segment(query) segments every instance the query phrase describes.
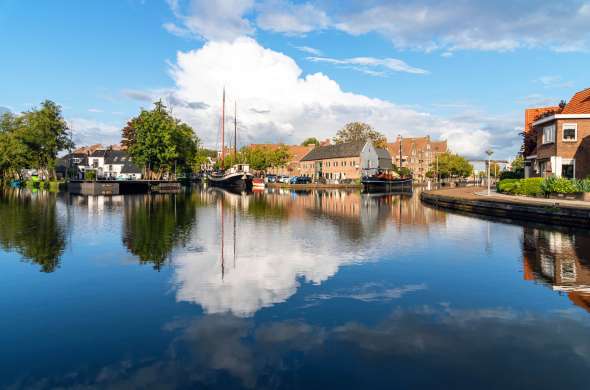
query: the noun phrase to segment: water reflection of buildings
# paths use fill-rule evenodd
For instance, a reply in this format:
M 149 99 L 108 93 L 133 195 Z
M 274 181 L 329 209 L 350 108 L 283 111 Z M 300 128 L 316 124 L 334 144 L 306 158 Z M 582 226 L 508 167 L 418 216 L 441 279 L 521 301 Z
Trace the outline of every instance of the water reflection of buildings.
M 579 232 L 570 232 L 552 231 L 523 227 L 523 256 L 524 276 L 525 280 L 532 280 L 544 283 L 552 287 L 556 291 L 564 292 L 572 302 L 590 312 L 590 234 Z
M 401 225 L 413 225 L 423 228 L 430 223 L 445 223 L 445 214 L 433 209 L 425 209 L 413 198 L 395 194 L 367 195 L 352 191 L 271 191 L 254 195 L 234 194 L 218 189 L 196 191 L 195 196 L 210 206 L 199 211 L 199 222 L 208 227 L 192 237 L 205 250 L 199 253 L 179 251 L 174 257 L 174 283 L 177 288 L 177 300 L 198 303 L 208 314 L 229 312 L 242 317 L 250 316 L 260 309 L 283 302 L 296 293 L 301 283 L 319 284 L 336 274 L 341 266 L 379 258 L 381 253 L 401 244 L 395 242 Z

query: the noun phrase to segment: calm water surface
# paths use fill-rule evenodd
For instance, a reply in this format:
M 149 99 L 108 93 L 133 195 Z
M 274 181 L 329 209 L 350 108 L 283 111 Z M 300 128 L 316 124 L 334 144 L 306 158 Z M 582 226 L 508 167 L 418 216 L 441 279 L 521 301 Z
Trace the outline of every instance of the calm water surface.
M 29 388 L 367 388 L 589 388 L 590 356 L 590 233 L 585 231 L 485 219 L 449 213 L 422 205 L 417 196 L 369 195 L 341 191 L 309 192 L 271 191 L 249 195 L 238 195 L 218 190 L 201 188 L 179 195 L 87 197 L 21 191 L 0 193 L 0 387 Z

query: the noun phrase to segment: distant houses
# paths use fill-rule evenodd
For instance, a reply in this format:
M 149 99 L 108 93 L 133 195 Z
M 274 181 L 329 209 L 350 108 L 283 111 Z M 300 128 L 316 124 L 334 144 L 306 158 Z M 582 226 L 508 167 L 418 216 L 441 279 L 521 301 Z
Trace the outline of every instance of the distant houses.
M 65 177 L 68 171 L 75 178 L 80 179 L 84 178 L 87 172 L 94 172 L 97 179 L 126 180 L 138 180 L 142 178 L 142 173 L 140 168 L 134 163 L 128 153 L 117 146 L 113 147 L 103 147 L 99 144 L 86 147 L 82 147 L 67 155 L 61 158 L 58 164 L 58 172 Z
M 436 156 L 448 152 L 447 140 L 437 141 L 431 140 L 429 135 L 424 137 L 398 137 L 394 143 L 388 144 L 388 150 L 393 159 L 393 163 L 398 167 L 407 167 L 412 173 L 414 180 L 419 181 L 423 181 L 427 178 L 426 173 L 435 169 L 436 161 Z
M 552 176 L 582 179 L 590 176 L 590 87 L 575 94 L 566 105 L 526 109 L 525 114 L 524 142 L 523 153 L 525 160 L 525 177 L 545 177 Z
M 306 155 L 300 160 L 300 168 L 301 176 L 307 176 L 315 179 L 338 180 L 338 181 L 359 179 L 364 175 L 371 175 L 375 173 L 380 169 L 384 170 L 388 170 L 392 169 L 392 161 L 389 152 L 385 149 L 377 148 L 369 141 L 367 142 L 361 141 L 359 142 L 353 142 L 315 147 Z

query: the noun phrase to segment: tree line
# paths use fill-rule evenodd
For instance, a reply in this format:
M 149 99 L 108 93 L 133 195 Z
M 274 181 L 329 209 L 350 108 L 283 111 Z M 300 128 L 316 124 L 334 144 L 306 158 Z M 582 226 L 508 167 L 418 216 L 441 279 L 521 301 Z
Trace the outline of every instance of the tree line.
M 74 146 L 68 134 L 69 127 L 63 117 L 61 107 L 50 100 L 45 100 L 38 108 L 34 108 L 21 114 L 5 113 L 0 117 L 0 174 L 2 178 L 21 178 L 23 169 L 36 169 L 45 177 L 55 177 L 55 164 L 59 153 Z
M 191 126 L 175 118 L 163 103 L 158 101 L 151 110 L 142 109 L 138 115 L 130 119 L 122 130 L 122 143 L 135 163 L 143 170 L 144 177 L 151 179 L 159 179 L 199 171 L 202 165 L 213 159 L 217 161 L 217 168 L 227 168 L 235 164 L 249 164 L 255 171 L 263 171 L 271 167 L 285 166 L 291 158 L 288 147 L 284 145 L 272 146 L 247 146 L 240 149 L 235 155 L 231 153 L 222 161 L 217 160 L 217 152 L 202 147 L 200 139 Z M 36 169 L 47 178 L 55 177 L 55 168 L 58 154 L 65 150 L 75 148 L 70 136 L 68 124 L 63 117 L 61 107 L 50 100 L 45 100 L 40 106 L 20 114 L 6 113 L 0 117 L 0 175 L 4 178 L 21 178 L 23 169 Z M 366 123 L 358 122 L 350 122 L 338 131 L 332 140 L 335 144 L 370 140 L 378 147 L 387 147 L 387 137 Z M 438 173 L 440 177 L 469 176 L 474 168 L 464 159 L 451 153 L 439 155 Z M 319 146 L 320 142 L 312 136 L 301 144 Z

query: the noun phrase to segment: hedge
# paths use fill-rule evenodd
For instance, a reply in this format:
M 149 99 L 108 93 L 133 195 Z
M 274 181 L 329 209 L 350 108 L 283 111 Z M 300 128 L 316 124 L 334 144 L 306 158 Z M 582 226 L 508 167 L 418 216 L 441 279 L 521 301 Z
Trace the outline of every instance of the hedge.
M 563 193 L 561 194 L 580 192 L 590 192 L 590 179 L 580 180 L 552 177 L 545 179 L 541 178 L 515 179 L 504 179 L 497 183 L 497 192 L 516 195 L 537 196 L 546 195 L 552 193 Z

